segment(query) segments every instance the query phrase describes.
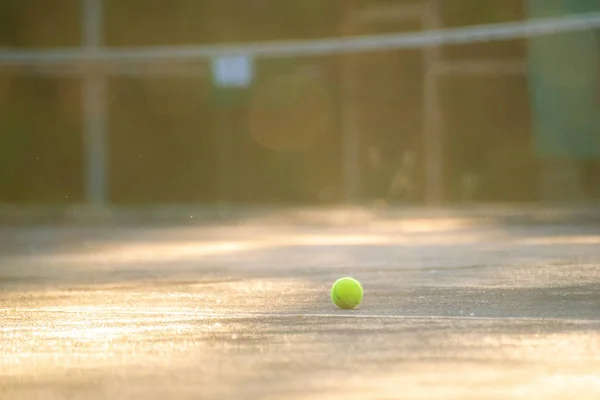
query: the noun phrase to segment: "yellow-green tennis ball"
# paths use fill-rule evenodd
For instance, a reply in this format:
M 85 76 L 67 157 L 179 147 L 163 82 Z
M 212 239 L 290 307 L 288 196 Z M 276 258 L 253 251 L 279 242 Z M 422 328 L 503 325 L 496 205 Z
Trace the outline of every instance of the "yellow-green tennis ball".
M 359 305 L 363 298 L 363 289 L 360 283 L 356 280 L 350 277 L 344 277 L 337 280 L 333 285 L 331 289 L 331 299 L 334 304 L 340 308 L 345 309 L 353 309 Z

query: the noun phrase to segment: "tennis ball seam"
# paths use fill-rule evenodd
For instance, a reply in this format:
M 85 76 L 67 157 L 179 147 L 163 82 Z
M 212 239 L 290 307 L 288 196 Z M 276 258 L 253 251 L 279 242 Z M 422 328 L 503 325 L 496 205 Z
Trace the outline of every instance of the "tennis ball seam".
M 334 295 L 337 301 L 342 304 L 345 308 L 351 309 L 352 307 L 344 301 L 338 296 L 337 291 L 334 291 Z

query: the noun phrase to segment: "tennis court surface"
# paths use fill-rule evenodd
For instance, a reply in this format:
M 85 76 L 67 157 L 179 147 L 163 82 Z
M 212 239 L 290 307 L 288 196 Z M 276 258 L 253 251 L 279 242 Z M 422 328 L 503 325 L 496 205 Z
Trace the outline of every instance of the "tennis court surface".
M 118 218 L 111 222 L 4 226 L 0 230 L 0 398 L 4 400 L 29 399 L 487 399 L 600 399 L 600 213 L 596 208 L 576 211 L 564 209 L 380 210 L 354 209 L 284 211 L 211 220 L 187 216 L 151 220 Z M 329 301 L 329 287 L 336 278 L 349 275 L 359 279 L 365 288 L 365 302 L 355 311 L 336 310 Z

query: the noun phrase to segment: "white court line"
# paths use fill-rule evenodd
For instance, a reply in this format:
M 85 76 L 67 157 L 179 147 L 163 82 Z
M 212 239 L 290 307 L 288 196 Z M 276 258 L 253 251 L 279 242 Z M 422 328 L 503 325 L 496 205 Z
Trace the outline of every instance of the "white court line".
M 0 308 L 0 312 L 11 312 L 18 311 L 48 313 L 81 314 L 89 314 L 110 313 L 128 315 L 158 316 L 167 315 L 175 317 L 189 317 L 185 320 L 192 320 L 204 318 L 213 320 L 218 319 L 272 318 L 277 319 L 302 318 L 379 319 L 432 321 L 436 320 L 475 321 L 514 322 L 545 322 L 579 324 L 593 325 L 600 324 L 600 320 L 586 319 L 553 318 L 535 317 L 494 317 L 472 316 L 445 316 L 437 315 L 431 316 L 376 314 L 360 314 L 355 311 L 341 311 L 337 313 L 263 313 L 259 312 L 235 313 L 210 313 L 190 311 L 177 311 L 156 309 L 152 311 L 142 310 L 129 310 L 94 308 L 85 309 L 39 308 Z M 163 317 L 157 320 L 165 320 Z

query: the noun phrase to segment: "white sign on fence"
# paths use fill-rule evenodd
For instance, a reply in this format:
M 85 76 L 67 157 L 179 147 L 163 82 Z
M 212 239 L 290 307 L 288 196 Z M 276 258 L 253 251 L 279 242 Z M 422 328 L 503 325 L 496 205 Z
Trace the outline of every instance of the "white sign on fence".
M 254 71 L 253 58 L 248 55 L 233 55 L 229 56 L 222 56 L 212 59 L 212 67 L 215 84 L 222 87 L 246 87 L 250 85 L 253 79 Z

